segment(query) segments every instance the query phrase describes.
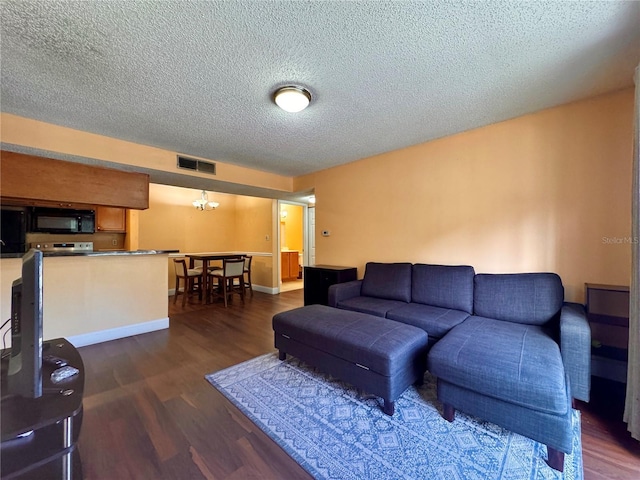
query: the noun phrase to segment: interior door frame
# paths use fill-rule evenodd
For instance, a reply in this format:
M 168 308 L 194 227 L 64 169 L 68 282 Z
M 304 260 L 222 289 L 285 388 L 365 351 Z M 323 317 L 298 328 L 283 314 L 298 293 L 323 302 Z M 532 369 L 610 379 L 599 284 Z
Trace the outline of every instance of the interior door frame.
M 278 200 L 277 205 L 277 216 L 276 220 L 277 224 L 276 233 L 277 231 L 277 249 L 278 253 L 276 261 L 278 276 L 277 275 L 278 283 L 277 289 L 279 294 L 282 281 L 281 247 L 280 220 L 281 205 L 285 204 L 290 205 L 301 206 L 303 209 L 302 225 L 303 245 L 303 266 L 309 265 L 309 250 L 310 246 L 309 242 L 308 211 L 309 206 L 305 203 L 286 200 Z

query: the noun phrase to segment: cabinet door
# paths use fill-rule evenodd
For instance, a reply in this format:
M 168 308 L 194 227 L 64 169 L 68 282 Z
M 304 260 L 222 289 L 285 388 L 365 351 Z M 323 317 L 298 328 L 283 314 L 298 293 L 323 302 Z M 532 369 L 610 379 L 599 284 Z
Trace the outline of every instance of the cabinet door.
M 126 209 L 122 208 L 114 207 L 96 206 L 96 231 L 103 232 L 126 233 Z
M 281 280 L 284 281 L 289 279 L 289 270 L 290 272 L 289 260 L 290 258 L 288 252 L 282 252 L 281 255 Z
M 2 196 L 27 201 L 62 203 L 71 205 L 82 204 L 96 204 L 126 208 L 145 209 L 149 207 L 149 178 L 147 174 L 129 172 L 71 162 L 57 160 L 2 150 L 0 154 L 2 165 L 2 176 L 0 176 L 0 189 Z
M 281 252 L 281 277 L 282 281 L 293 280 L 297 279 L 299 273 L 298 258 L 298 251 L 288 251 L 286 252 Z
M 336 276 L 336 272 L 329 270 L 305 267 L 304 278 L 304 301 L 305 305 L 317 304 L 328 305 L 328 289 L 330 285 L 337 283 Z
M 299 270 L 298 251 L 294 252 L 289 252 L 289 278 L 292 279 L 296 279 L 298 278 Z

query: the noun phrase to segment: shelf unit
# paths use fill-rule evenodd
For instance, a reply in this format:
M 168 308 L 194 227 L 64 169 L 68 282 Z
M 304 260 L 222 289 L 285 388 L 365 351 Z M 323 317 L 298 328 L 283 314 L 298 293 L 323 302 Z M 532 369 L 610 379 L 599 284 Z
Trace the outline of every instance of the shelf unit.
M 2 456 L 0 464 L 0 477 L 7 480 L 48 479 L 72 480 L 82 478 L 82 465 L 77 446 L 83 415 L 84 365 L 77 349 L 64 338 L 56 338 L 43 343 L 44 354 L 51 354 L 67 360 L 70 365 L 78 369 L 80 373 L 57 384 L 51 382 L 51 374 L 56 367 L 44 362 L 42 369 L 43 396 L 34 399 L 8 395 L 1 400 L 1 446 Z M 3 356 L 0 371 L 0 386 L 3 392 L 7 390 L 9 360 Z
M 626 383 L 628 352 L 629 324 L 629 287 L 625 286 L 585 283 L 587 314 L 591 329 L 592 347 L 592 375 L 620 382 Z

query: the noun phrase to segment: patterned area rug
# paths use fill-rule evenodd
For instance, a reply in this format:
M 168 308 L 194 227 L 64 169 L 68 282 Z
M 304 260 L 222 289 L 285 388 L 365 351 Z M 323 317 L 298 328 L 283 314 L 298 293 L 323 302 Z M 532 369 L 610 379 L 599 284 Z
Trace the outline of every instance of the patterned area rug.
M 455 421 L 451 424 L 441 417 L 435 389 L 435 379 L 427 373 L 423 387 L 409 387 L 397 402 L 394 417 L 387 416 L 380 409 L 381 399 L 366 394 L 291 357 L 282 363 L 274 353 L 261 356 L 240 364 L 206 376 L 207 380 L 243 412 L 316 479 L 448 479 L 568 479 L 582 479 L 582 451 L 580 437 L 580 413 L 574 410 L 574 430 L 573 453 L 565 456 L 564 475 L 545 465 L 546 447 L 529 439 L 457 411 Z

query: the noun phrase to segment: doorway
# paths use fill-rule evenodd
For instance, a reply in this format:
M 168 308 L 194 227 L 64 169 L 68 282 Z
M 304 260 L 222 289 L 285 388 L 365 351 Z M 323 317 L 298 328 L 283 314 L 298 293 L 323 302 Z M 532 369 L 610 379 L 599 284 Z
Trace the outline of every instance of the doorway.
M 303 289 L 302 275 L 304 266 L 309 264 L 306 245 L 308 232 L 306 227 L 308 211 L 307 205 L 293 202 L 279 201 L 278 209 L 279 213 L 279 273 L 279 288 L 280 292 Z

